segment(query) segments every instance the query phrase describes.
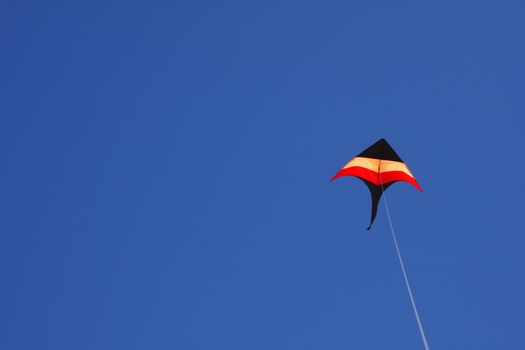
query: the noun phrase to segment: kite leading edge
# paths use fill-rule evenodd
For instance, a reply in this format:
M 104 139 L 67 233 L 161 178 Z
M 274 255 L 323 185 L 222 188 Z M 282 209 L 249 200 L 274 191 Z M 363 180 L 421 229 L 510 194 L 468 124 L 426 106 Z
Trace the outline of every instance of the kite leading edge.
M 383 193 L 387 188 L 395 182 L 400 181 L 408 182 L 421 192 L 423 192 L 415 178 L 406 165 L 385 139 L 381 139 L 352 159 L 330 180 L 332 181 L 343 176 L 353 176 L 361 179 L 367 186 L 371 192 L 372 202 L 372 207 L 370 224 L 367 230 L 370 230 L 377 213 L 378 204 Z

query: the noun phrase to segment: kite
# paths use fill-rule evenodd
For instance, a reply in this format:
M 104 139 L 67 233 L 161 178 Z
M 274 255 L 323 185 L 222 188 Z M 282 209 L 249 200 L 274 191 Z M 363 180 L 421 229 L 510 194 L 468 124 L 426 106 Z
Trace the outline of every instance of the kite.
M 372 208 L 370 225 L 366 230 L 370 230 L 376 216 L 379 201 L 386 189 L 396 182 L 401 181 L 409 183 L 422 192 L 422 190 L 415 178 L 406 165 L 383 137 L 378 141 L 348 162 L 331 180 L 332 181 L 343 176 L 353 176 L 362 180 L 370 190 L 372 198 Z M 395 234 L 385 195 L 383 202 L 384 202 L 389 224 L 397 254 L 414 313 L 425 349 L 429 350 L 428 344 L 406 272 Z
M 381 139 L 355 157 L 346 164 L 331 180 L 332 181 L 343 176 L 353 176 L 359 178 L 366 184 L 370 191 L 372 199 L 372 207 L 370 224 L 367 229 L 369 231 L 376 217 L 379 200 L 384 191 L 394 183 L 398 181 L 403 181 L 409 183 L 422 192 L 423 192 L 412 173 L 394 150 L 384 138 Z
M 370 225 L 367 230 L 371 228 L 377 213 L 377 207 L 382 194 L 395 182 L 400 181 L 407 182 L 422 192 L 423 191 L 406 165 L 385 139 L 380 139 L 347 163 L 330 181 L 340 178 L 342 176 L 354 176 L 362 180 L 368 187 L 372 196 L 372 213 L 370 219 Z M 421 337 L 425 350 L 429 350 L 427 339 L 416 305 L 405 268 L 397 240 L 385 195 L 384 200 L 386 212 L 390 229 L 403 275 L 410 299 Z

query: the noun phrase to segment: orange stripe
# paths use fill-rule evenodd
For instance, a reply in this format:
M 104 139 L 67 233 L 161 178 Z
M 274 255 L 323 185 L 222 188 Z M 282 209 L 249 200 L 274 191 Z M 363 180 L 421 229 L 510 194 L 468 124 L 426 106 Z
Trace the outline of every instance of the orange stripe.
M 401 162 L 362 157 L 355 157 L 346 164 L 343 169 L 352 167 L 357 166 L 378 172 L 380 169 L 382 173 L 392 171 L 399 171 L 403 172 L 412 177 L 414 177 L 408 168 L 405 163 Z

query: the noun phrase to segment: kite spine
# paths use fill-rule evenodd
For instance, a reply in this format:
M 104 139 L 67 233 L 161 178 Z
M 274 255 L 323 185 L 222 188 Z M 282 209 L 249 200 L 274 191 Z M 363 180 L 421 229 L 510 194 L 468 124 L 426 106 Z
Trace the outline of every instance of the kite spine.
M 411 289 L 409 281 L 406 273 L 401 255 L 397 241 L 393 226 L 391 219 L 387 202 L 386 195 L 383 193 L 384 202 L 391 231 L 396 250 L 404 278 L 413 309 L 418 325 L 422 340 L 424 344 L 425 350 L 429 350 L 429 348 L 423 328 L 422 323 L 419 316 L 414 298 Z

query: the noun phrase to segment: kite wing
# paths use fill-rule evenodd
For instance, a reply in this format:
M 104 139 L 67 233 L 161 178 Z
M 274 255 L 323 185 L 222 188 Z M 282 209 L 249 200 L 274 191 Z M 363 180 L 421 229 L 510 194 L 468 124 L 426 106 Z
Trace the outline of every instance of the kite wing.
M 382 138 L 350 161 L 330 180 L 332 181 L 343 176 L 354 176 L 360 178 L 367 186 L 371 192 L 372 200 L 372 208 L 370 225 L 367 230 L 371 228 L 377 213 L 377 209 L 380 198 L 382 194 L 389 186 L 398 181 L 403 181 L 409 183 L 422 192 L 422 190 L 415 178 L 406 165 L 384 138 Z

